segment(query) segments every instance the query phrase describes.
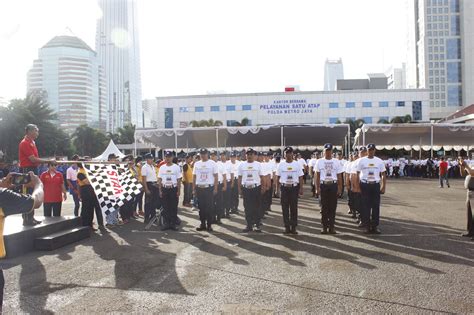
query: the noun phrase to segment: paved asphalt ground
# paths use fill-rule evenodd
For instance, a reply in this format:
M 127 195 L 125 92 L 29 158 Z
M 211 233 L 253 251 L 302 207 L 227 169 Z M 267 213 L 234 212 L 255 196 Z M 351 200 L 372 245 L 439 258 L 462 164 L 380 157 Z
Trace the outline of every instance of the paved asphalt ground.
M 271 213 L 265 221 L 264 233 L 239 233 L 244 226 L 242 213 L 224 222 L 213 234 L 196 232 L 197 213 L 187 209 L 178 210 L 183 222 L 180 232 L 143 231 L 143 223 L 137 221 L 111 230 L 106 234 L 94 233 L 90 239 L 63 248 L 54 252 L 37 252 L 4 262 L 6 283 L 4 313 L 106 313 L 111 312 L 134 313 L 273 313 L 277 312 L 306 313 L 350 312 L 363 313 L 474 313 L 474 242 L 460 237 L 466 226 L 465 193 L 460 180 L 452 182 L 452 188 L 439 189 L 436 180 L 389 180 L 387 193 L 382 200 L 382 235 L 368 236 L 362 234 L 348 215 L 345 201 L 338 204 L 337 223 L 338 236 L 320 235 L 320 213 L 315 201 L 310 199 L 309 186 L 305 191 L 305 197 L 300 200 L 299 236 L 283 236 L 282 231 L 281 207 L 275 198 Z M 71 214 L 70 201 L 64 214 Z

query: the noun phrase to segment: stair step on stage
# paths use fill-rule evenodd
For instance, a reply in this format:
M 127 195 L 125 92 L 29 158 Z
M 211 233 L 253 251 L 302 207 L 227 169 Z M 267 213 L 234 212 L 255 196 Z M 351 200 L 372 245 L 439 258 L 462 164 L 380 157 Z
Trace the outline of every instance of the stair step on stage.
M 81 240 L 90 237 L 91 231 L 89 227 L 78 227 L 58 232 L 45 236 L 36 238 L 34 245 L 36 250 L 44 250 L 49 251 L 57 249 L 64 246 Z
M 35 216 L 35 219 L 42 221 L 40 225 L 24 227 L 22 224 L 22 218 L 20 214 L 6 217 L 4 232 L 4 239 L 7 257 L 8 258 L 13 258 L 35 250 L 35 239 L 60 232 L 74 229 L 82 226 L 80 217 L 69 216 L 55 217 L 49 217 Z M 70 237 L 72 239 L 78 237 L 78 234 L 82 235 L 83 231 L 75 233 L 73 233 L 66 238 Z M 61 236 L 56 236 L 57 240 L 51 241 L 54 243 L 61 239 Z M 63 245 L 69 244 L 68 242 Z

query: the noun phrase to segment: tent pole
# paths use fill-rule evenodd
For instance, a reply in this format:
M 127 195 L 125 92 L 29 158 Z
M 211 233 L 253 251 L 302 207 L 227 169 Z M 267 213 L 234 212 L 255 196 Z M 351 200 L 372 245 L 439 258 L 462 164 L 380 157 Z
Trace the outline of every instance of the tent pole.
M 216 128 L 216 150 L 219 150 L 219 139 L 218 132 L 218 128 Z
M 421 160 L 422 154 L 422 146 L 421 148 L 422 142 L 421 138 L 420 136 L 419 147 L 419 160 Z
M 365 131 L 363 127 L 362 126 L 363 138 L 363 146 L 365 146 Z
M 281 126 L 281 145 L 280 147 L 281 153 L 283 156 L 284 144 L 284 133 L 283 126 Z
M 432 124 L 431 125 L 431 158 L 433 158 L 433 148 L 434 136 L 433 132 L 434 134 L 434 128 Z
M 177 132 L 176 131 L 174 132 L 175 138 L 175 151 L 177 155 L 177 147 L 178 149 L 177 140 Z
M 137 144 L 136 131 L 134 134 L 134 154 L 133 154 L 136 158 L 137 154 Z
M 348 126 L 348 131 L 347 138 L 348 136 L 347 143 L 347 153 L 345 154 L 349 155 L 349 153 L 351 150 L 350 151 L 351 145 L 351 139 L 350 130 L 350 126 Z

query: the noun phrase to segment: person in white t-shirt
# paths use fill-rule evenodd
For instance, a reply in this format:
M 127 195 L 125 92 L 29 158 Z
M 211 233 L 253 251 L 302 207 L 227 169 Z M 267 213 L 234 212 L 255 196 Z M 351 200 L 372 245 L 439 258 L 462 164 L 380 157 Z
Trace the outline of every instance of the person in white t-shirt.
M 280 198 L 280 187 L 279 183 L 275 180 L 273 182 L 273 198 Z M 275 175 L 276 177 L 276 170 L 278 169 L 279 165 L 281 162 L 281 155 L 277 154 L 276 153 L 274 157 L 273 172 Z
M 169 229 L 177 231 L 176 223 L 178 220 L 177 214 L 178 210 L 178 205 L 181 188 L 182 171 L 179 165 L 173 163 L 173 153 L 170 151 L 165 151 L 165 159 L 166 163 L 160 167 L 158 174 L 158 183 L 160 191 L 160 196 L 163 208 L 163 212 L 164 224 L 161 229 L 165 230 Z
M 358 225 L 362 224 L 361 221 L 362 198 L 361 194 L 360 185 L 357 175 L 357 166 L 361 158 L 367 156 L 367 149 L 364 145 L 359 148 L 359 153 L 355 161 L 351 164 L 350 173 L 350 185 L 352 193 L 352 205 Z
M 379 158 L 375 156 L 375 144 L 367 144 L 368 156 L 360 159 L 357 166 L 358 181 L 360 182 L 362 201 L 362 209 L 361 214 L 362 224 L 359 226 L 366 228 L 366 234 L 380 234 L 380 230 L 378 229 L 380 214 L 380 195 L 385 193 L 386 181 L 386 170 L 384 162 Z
M 227 161 L 227 164 L 229 164 L 231 169 L 231 176 L 233 179 L 231 183 L 231 187 L 230 208 L 230 213 L 235 214 L 239 213 L 238 212 L 239 200 L 238 179 L 238 168 L 240 164 L 240 162 L 238 158 L 236 153 L 231 153 L 230 156 L 230 161 Z
M 460 169 L 460 176 L 466 176 L 464 186 L 467 191 L 467 198 L 466 202 L 467 210 L 467 232 L 462 234 L 463 237 L 471 237 L 472 240 L 474 240 L 474 216 L 473 212 L 474 204 L 474 158 L 470 160 L 459 157 L 458 162 Z
M 285 160 L 281 161 L 276 172 L 276 180 L 279 184 L 281 188 L 281 202 L 283 217 L 285 228 L 285 234 L 298 234 L 296 230 L 298 214 L 298 195 L 303 196 L 303 178 L 304 174 L 298 162 L 293 159 L 293 147 L 288 147 L 284 149 Z
M 247 225 L 243 232 L 246 233 L 255 230 L 255 232 L 261 232 L 261 198 L 265 191 L 263 186 L 264 180 L 264 173 L 259 162 L 255 161 L 256 153 L 257 152 L 250 148 L 246 152 L 246 156 L 247 160 L 239 165 L 238 173 L 239 179 L 239 193 L 243 198 L 245 216 Z
M 333 144 L 328 143 L 324 145 L 324 154 L 323 158 L 319 159 L 316 165 L 315 171 L 316 173 L 315 181 L 316 191 L 316 195 L 321 195 L 321 212 L 322 214 L 321 219 L 323 228 L 321 232 L 323 234 L 336 234 L 335 225 L 335 220 L 338 196 L 341 196 L 343 184 L 342 169 L 341 162 L 337 159 L 332 157 Z
M 154 156 L 150 153 L 146 153 L 144 159 L 145 157 L 146 163 L 142 167 L 141 171 L 142 177 L 142 182 L 145 194 L 145 211 L 144 222 L 146 226 L 152 219 L 156 217 L 156 210 L 161 206 L 160 204 L 159 189 L 157 181 L 158 181 L 156 171 L 154 165 Z
M 222 151 L 220 154 L 220 163 L 222 163 L 225 171 L 226 177 L 226 189 L 223 193 L 223 206 L 224 210 L 223 214 L 223 218 L 230 218 L 231 207 L 232 191 L 232 185 L 234 178 L 234 176 L 232 172 L 232 166 L 229 161 L 227 155 L 228 157 L 228 153 L 226 151 Z
M 214 209 L 215 221 L 216 224 L 222 224 L 221 218 L 225 217 L 224 204 L 224 194 L 227 189 L 227 179 L 231 176 L 227 174 L 227 169 L 225 165 L 225 156 L 224 158 L 224 162 L 218 160 L 218 153 L 214 149 L 211 153 L 211 160 L 217 163 L 218 171 L 218 189 L 217 193 L 214 197 L 214 203 L 215 211 Z
M 270 160 L 269 153 L 265 152 L 263 154 L 263 159 L 262 166 L 266 179 L 266 186 L 267 188 L 263 196 L 262 204 L 262 208 L 263 214 L 268 214 L 269 211 L 271 211 L 272 198 L 273 190 L 272 186 L 273 176 L 273 166 Z
M 218 168 L 217 163 L 209 159 L 209 153 L 207 149 L 200 149 L 200 161 L 195 162 L 193 170 L 193 195 L 197 197 L 198 201 L 199 215 L 201 223 L 199 227 L 196 228 L 197 231 L 202 231 L 206 230 L 210 232 L 213 231 L 212 226 L 214 219 L 214 195 L 216 195 L 218 191 Z
M 308 174 L 311 180 L 312 194 L 313 197 L 317 196 L 316 195 L 316 191 L 314 183 L 315 168 L 318 158 L 318 153 L 316 152 L 314 152 L 311 159 L 309 160 L 308 165 Z
M 304 182 L 306 185 L 306 175 L 308 170 L 308 166 L 305 160 L 305 159 L 302 158 L 301 153 L 297 153 L 296 156 L 296 160 L 300 165 L 304 174 L 305 174 L 303 180 L 304 178 Z
M 357 153 L 358 152 L 354 152 L 349 154 L 349 160 L 344 166 L 344 170 L 343 174 L 344 178 L 344 185 L 347 189 L 348 195 L 348 208 L 349 206 L 348 214 L 353 215 L 351 216 L 355 217 L 355 212 L 353 208 L 353 201 L 352 192 L 350 184 L 350 179 L 351 173 L 350 171 L 352 166 L 356 159 Z

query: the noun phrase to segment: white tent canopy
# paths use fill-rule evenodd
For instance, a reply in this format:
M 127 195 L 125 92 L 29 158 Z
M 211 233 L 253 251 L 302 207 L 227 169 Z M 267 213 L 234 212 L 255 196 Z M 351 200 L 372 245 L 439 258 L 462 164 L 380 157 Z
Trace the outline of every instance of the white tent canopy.
M 326 143 L 331 143 L 341 148 L 348 144 L 347 140 L 350 130 L 348 124 L 316 124 L 314 125 L 280 125 L 258 126 L 236 127 L 211 127 L 195 128 L 173 129 L 137 129 L 135 132 L 135 143 L 153 143 L 157 148 L 164 149 L 186 149 L 206 147 L 207 148 L 230 148 L 257 147 L 280 148 L 284 146 L 293 146 L 299 149 L 314 149 L 321 148 Z
M 107 161 L 110 154 L 114 154 L 120 159 L 124 158 L 125 156 L 117 147 L 113 141 L 114 140 L 110 140 L 109 144 L 105 150 L 102 154 L 92 159 L 95 161 Z
M 356 131 L 356 135 L 354 141 L 354 145 L 365 145 L 369 143 L 374 143 L 378 149 L 396 149 L 398 150 L 403 149 L 408 151 L 413 150 L 418 151 L 422 150 L 431 152 L 443 149 L 448 151 L 453 149 L 457 151 L 465 150 L 468 151 L 474 149 L 474 124 L 447 124 L 425 123 L 413 123 L 409 124 L 365 124 Z

